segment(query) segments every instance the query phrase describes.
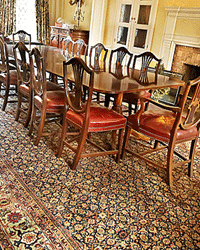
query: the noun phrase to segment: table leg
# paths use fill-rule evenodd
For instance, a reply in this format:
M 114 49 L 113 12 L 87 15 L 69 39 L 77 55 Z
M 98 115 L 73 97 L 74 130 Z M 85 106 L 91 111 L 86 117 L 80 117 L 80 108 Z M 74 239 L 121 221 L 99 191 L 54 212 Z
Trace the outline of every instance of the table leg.
M 120 94 L 114 95 L 114 97 L 113 110 L 114 110 L 119 113 L 122 114 L 122 107 L 123 93 L 118 93 Z
M 121 93 L 119 94 L 114 96 L 114 101 L 112 109 L 121 114 L 122 114 L 122 107 L 123 93 Z M 116 141 L 117 133 L 118 132 L 114 131 L 112 133 L 112 143 L 111 145 L 114 150 L 116 147 Z

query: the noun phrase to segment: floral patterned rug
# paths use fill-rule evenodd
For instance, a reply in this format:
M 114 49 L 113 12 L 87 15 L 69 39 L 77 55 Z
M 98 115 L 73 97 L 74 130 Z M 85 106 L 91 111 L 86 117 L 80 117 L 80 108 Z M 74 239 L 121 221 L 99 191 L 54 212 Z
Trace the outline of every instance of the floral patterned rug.
M 61 249 L 66 250 L 80 249 L 80 247 L 76 244 L 68 233 L 63 230 L 61 226 L 57 224 L 55 219 L 44 209 L 35 196 L 26 186 L 14 169 L 10 167 L 8 162 L 6 162 L 5 158 L 0 154 L 0 204 L 0 249 L 4 249 L 8 250 L 15 249 Z
M 165 171 L 154 168 L 143 162 L 127 154 L 125 160 L 117 164 L 112 157 L 85 158 L 81 160 L 76 171 L 72 171 L 65 161 L 74 157 L 70 151 L 65 150 L 60 159 L 56 158 L 57 147 L 60 129 L 52 124 L 46 127 L 47 131 L 55 130 L 53 135 L 42 139 L 37 148 L 33 144 L 35 137 L 27 135 L 28 130 L 24 128 L 22 124 L 14 121 L 14 107 L 5 112 L 0 111 L 0 128 L 1 180 L 1 201 L 0 205 L 1 219 L 1 228 L 0 236 L 11 249 L 63 249 L 93 249 L 97 250 L 110 249 L 200 249 L 200 165 L 199 161 L 200 153 L 199 144 L 196 152 L 193 178 L 187 177 L 187 166 L 177 167 L 174 171 L 174 187 L 171 192 L 165 181 Z M 155 160 L 159 159 L 163 161 L 167 155 L 163 152 L 152 156 Z M 186 143 L 177 149 L 185 153 L 188 147 Z M 31 241 L 37 240 L 39 245 L 29 246 Z M 133 140 L 131 146 L 138 148 L 138 143 Z M 58 245 L 52 244 L 54 237 Z M 2 249 L 10 249 L 5 247 L 0 245 Z M 13 232 L 15 233 L 16 239 L 14 239 Z M 47 245 L 43 247 L 42 243 Z

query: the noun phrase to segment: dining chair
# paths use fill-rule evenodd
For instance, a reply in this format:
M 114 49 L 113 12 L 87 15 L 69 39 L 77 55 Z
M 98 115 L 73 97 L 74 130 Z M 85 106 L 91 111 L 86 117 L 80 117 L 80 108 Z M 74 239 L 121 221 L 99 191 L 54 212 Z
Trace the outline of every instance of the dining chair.
M 37 146 L 42 136 L 48 135 L 47 133 L 43 133 L 43 129 L 46 122 L 50 122 L 53 120 L 60 120 L 60 118 L 64 108 L 64 100 L 65 96 L 64 91 L 65 90 L 60 87 L 55 88 L 55 83 L 47 82 L 46 78 L 46 74 L 44 66 L 44 60 L 36 46 L 30 53 L 30 70 L 31 82 L 33 90 L 33 101 L 31 118 L 29 132 L 30 136 L 34 127 L 37 132 L 36 141 L 33 143 Z M 36 73 L 35 75 L 34 63 L 35 61 Z M 48 85 L 52 86 L 52 89 L 48 89 Z M 36 116 L 36 112 L 41 114 Z
M 3 98 L 3 102 L 2 109 L 4 111 L 6 107 L 8 102 L 16 102 L 16 100 L 14 96 L 17 96 L 17 72 L 15 68 L 9 62 L 7 47 L 7 45 L 5 41 L 0 37 L 0 94 L 1 92 L 0 97 Z M 12 96 L 13 98 L 10 97 Z
M 153 99 L 149 98 L 149 102 L 152 104 L 152 108 L 147 111 L 144 111 L 144 104 L 142 104 L 142 108 L 135 114 L 130 115 L 127 120 L 126 132 L 125 133 L 122 156 L 123 160 L 126 151 L 131 154 L 139 158 L 156 167 L 165 167 L 167 174 L 167 182 L 171 188 L 173 184 L 173 178 L 172 171 L 176 171 L 175 167 L 188 164 L 188 174 L 191 178 L 193 175 L 193 163 L 197 142 L 199 137 L 200 119 L 200 77 L 197 78 L 186 83 L 184 92 L 177 106 L 168 105 L 158 102 Z M 132 129 L 156 141 L 153 147 L 149 144 L 145 146 L 151 147 L 144 151 L 131 150 L 128 146 L 128 140 Z M 181 143 L 188 142 L 190 141 L 190 151 L 187 157 L 176 151 L 175 146 Z M 167 159 L 160 162 L 157 156 L 157 152 L 166 148 L 167 150 Z M 175 160 L 174 161 L 173 157 L 174 154 L 180 158 Z M 154 108 L 156 105 L 159 109 Z M 147 158 L 149 154 L 151 158 Z
M 50 46 L 57 47 L 58 49 L 59 45 L 59 38 L 60 40 L 59 34 L 51 34 L 49 40 L 49 42 Z
M 70 59 L 68 58 L 72 57 L 72 53 L 73 43 L 74 43 L 71 37 L 72 36 L 66 36 L 68 37 L 63 37 L 60 42 L 62 46 L 63 51 L 63 55 L 64 55 L 66 59 Z
M 27 127 L 30 120 L 32 108 L 32 90 L 30 82 L 30 62 L 29 53 L 30 51 L 23 42 L 18 42 L 14 47 L 13 49 L 16 67 L 17 71 L 18 91 L 18 103 L 16 113 L 15 120 L 18 121 L 21 112 L 27 115 L 25 120 L 24 127 Z M 28 107 L 25 106 L 24 103 L 28 103 Z
M 89 56 L 89 67 L 96 71 L 97 72 L 105 71 L 106 69 L 106 61 L 108 53 L 108 50 L 102 43 L 98 43 L 90 47 Z M 100 93 L 98 92 L 94 92 L 93 95 L 94 96 L 93 101 L 96 100 L 99 104 L 100 100 Z M 105 99 L 105 98 L 106 97 L 102 98 Z M 102 93 L 101 96 L 103 95 Z M 103 100 L 102 102 L 104 102 Z
M 18 31 L 12 34 L 13 44 L 15 44 L 17 42 L 21 41 L 25 43 L 26 43 L 26 40 L 30 46 L 31 44 L 31 34 L 30 34 L 23 30 L 18 30 Z
M 161 60 L 156 57 L 152 52 L 148 51 L 138 55 L 134 55 L 132 77 L 136 79 L 141 85 L 147 85 L 158 82 L 157 81 L 158 71 L 160 66 Z M 140 104 L 140 98 L 149 98 L 151 95 L 151 91 L 140 91 L 142 92 L 124 94 L 123 98 L 123 102 L 128 103 L 128 110 L 128 114 L 131 115 L 133 109 L 135 114 Z M 154 80 L 153 82 L 149 82 L 148 75 L 149 68 L 152 62 L 156 63 L 156 67 L 153 73 L 155 75 Z M 136 67 L 136 63 L 138 68 L 139 66 L 140 71 L 139 75 L 134 75 Z M 148 106 L 148 102 L 146 102 L 146 110 Z M 132 107 L 132 105 L 134 105 L 134 110 Z M 127 112 L 125 109 L 124 112 Z
M 122 78 L 123 76 L 123 70 L 126 66 L 127 69 L 129 69 L 130 65 L 133 55 L 131 52 L 129 52 L 127 48 L 123 47 L 119 47 L 119 48 L 113 50 L 112 49 L 110 53 L 109 64 L 109 72 L 112 72 L 118 75 L 119 78 L 120 74 Z M 110 98 L 114 96 L 110 94 L 106 94 L 105 97 L 105 106 L 109 108 Z
M 88 47 L 86 43 L 85 43 L 83 39 L 79 39 L 75 41 L 74 40 L 72 47 L 72 57 L 81 57 L 79 56 L 84 55 L 84 60 L 86 60 L 87 53 Z
M 102 43 L 98 43 L 90 47 L 89 58 L 89 66 L 93 69 L 97 71 L 105 71 L 107 55 L 108 55 L 108 50 Z M 102 67 L 101 65 L 101 60 L 103 63 Z
M 60 141 L 57 156 L 60 157 L 62 153 L 64 145 L 65 145 L 75 153 L 72 163 L 69 163 L 70 167 L 75 170 L 81 157 L 94 157 L 106 155 L 117 155 L 116 161 L 119 161 L 123 137 L 123 133 L 126 123 L 126 119 L 120 114 L 97 103 L 93 104 L 92 101 L 94 78 L 94 71 L 89 68 L 81 58 L 74 57 L 63 63 L 65 90 L 66 95 L 65 98 L 65 106 L 63 116 L 63 123 Z M 104 143 L 96 142 L 92 139 L 92 133 L 103 132 L 107 132 L 109 131 L 119 131 L 118 140 L 118 147 L 110 149 L 105 147 Z M 83 81 L 88 84 L 89 91 L 87 100 L 83 103 Z M 94 148 L 101 151 L 95 151 L 83 152 L 84 146 L 86 142 L 91 143 L 92 150 Z M 73 92 L 69 90 L 69 77 L 75 82 L 75 87 Z M 71 130 L 70 126 L 75 128 L 77 131 Z

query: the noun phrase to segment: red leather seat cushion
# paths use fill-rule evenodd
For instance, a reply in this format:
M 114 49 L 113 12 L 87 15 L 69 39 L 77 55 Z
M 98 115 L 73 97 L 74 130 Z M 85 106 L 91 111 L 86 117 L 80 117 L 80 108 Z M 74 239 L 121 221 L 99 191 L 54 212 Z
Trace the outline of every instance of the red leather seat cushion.
M 90 111 L 90 118 L 88 132 L 92 132 L 105 131 L 118 129 L 124 127 L 126 123 L 126 118 L 125 118 L 121 115 L 118 113 L 103 106 L 98 105 L 100 106 L 91 106 Z M 71 110 L 69 110 L 66 115 L 66 118 L 70 121 L 77 125 L 82 127 L 84 119 L 85 114 L 78 114 Z
M 57 112 L 61 112 L 63 110 L 65 101 L 65 96 L 64 91 L 47 91 L 47 103 L 46 112 L 53 113 Z M 42 109 L 43 101 L 41 97 L 37 95 L 34 98 L 34 103 L 40 110 Z
M 172 112 L 168 111 L 162 111 L 162 112 L 158 110 L 153 111 L 152 110 L 144 112 L 141 116 L 139 129 L 138 130 L 137 123 L 135 118 L 135 114 L 128 117 L 128 122 L 132 127 L 134 129 L 146 135 L 151 137 L 165 142 L 169 141 L 170 135 L 171 130 L 173 126 L 175 120 L 176 114 Z M 194 127 L 188 130 L 184 130 L 180 128 L 178 129 L 176 141 L 182 140 L 185 139 L 190 138 L 197 135 L 197 129 L 198 128 Z

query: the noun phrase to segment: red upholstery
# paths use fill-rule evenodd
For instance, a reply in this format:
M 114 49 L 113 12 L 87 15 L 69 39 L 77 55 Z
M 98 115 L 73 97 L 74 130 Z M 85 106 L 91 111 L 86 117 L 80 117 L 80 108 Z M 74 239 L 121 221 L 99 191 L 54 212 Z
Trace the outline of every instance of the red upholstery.
M 47 103 L 46 112 L 50 113 L 52 112 L 54 113 L 58 111 L 59 112 L 64 108 L 65 98 L 65 96 L 64 91 L 48 91 L 47 94 Z M 44 106 L 43 101 L 41 97 L 37 95 L 37 96 L 34 97 L 34 102 L 36 107 L 38 107 L 41 111 L 43 104 Z
M 152 138 L 168 142 L 170 138 L 171 129 L 172 129 L 175 120 L 176 114 L 173 114 L 175 113 L 169 111 L 165 111 L 159 112 L 159 110 L 155 110 L 155 111 L 150 110 L 143 113 L 140 118 L 140 125 L 138 130 L 138 127 L 137 122 L 135 118 L 135 114 L 128 117 L 128 123 L 131 124 L 131 127 L 142 133 L 145 133 L 145 135 L 152 137 Z M 180 141 L 184 139 L 190 138 L 196 136 L 198 132 L 196 127 L 195 126 L 188 130 L 186 130 L 178 129 L 176 141 Z
M 124 127 L 126 122 L 126 118 L 114 111 L 107 108 L 103 106 L 91 106 L 90 111 L 90 119 L 88 132 L 94 132 L 112 130 L 119 129 Z M 82 127 L 84 118 L 84 114 L 78 114 L 74 112 L 71 110 L 69 110 L 66 115 L 66 118 L 77 125 Z

